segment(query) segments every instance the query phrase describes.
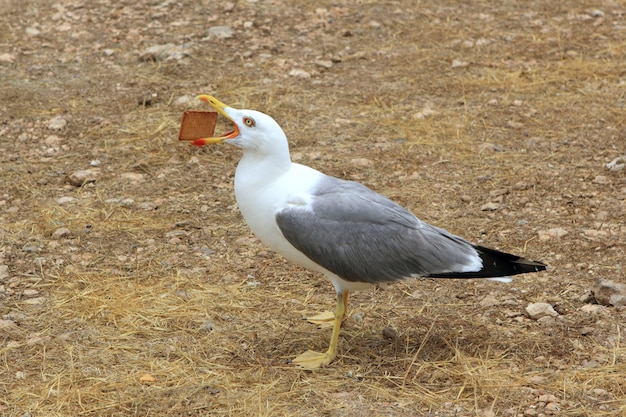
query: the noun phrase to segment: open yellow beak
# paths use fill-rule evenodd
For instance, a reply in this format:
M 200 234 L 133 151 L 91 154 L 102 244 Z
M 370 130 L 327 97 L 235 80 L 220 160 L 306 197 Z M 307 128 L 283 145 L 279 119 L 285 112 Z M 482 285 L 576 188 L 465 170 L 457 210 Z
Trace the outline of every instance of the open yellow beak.
M 207 144 L 212 144 L 219 143 L 223 141 L 228 139 L 232 139 L 238 136 L 240 132 L 238 127 L 232 118 L 228 114 L 225 109 L 229 107 L 215 98 L 211 96 L 207 95 L 200 95 L 196 98 L 205 102 L 215 109 L 219 113 L 225 117 L 231 122 L 233 126 L 233 130 L 226 133 L 220 136 L 207 138 L 202 138 L 194 140 L 191 144 L 197 146 L 203 146 Z

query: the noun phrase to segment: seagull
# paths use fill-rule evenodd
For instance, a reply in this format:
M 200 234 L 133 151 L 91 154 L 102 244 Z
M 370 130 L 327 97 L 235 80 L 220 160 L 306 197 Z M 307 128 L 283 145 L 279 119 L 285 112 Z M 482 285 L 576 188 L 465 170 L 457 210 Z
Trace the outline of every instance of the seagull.
M 423 222 L 403 207 L 359 183 L 329 176 L 309 167 L 291 161 L 287 137 L 277 122 L 271 117 L 255 110 L 235 109 L 208 95 L 199 95 L 198 99 L 208 104 L 232 123 L 232 130 L 220 136 L 192 140 L 192 144 L 198 146 L 226 142 L 242 149 L 242 156 L 235 173 L 234 188 L 237 204 L 248 226 L 264 244 L 287 259 L 306 268 L 324 274 L 332 283 L 337 293 L 337 303 L 334 311 L 307 318 L 312 323 L 332 325 L 332 333 L 328 350 L 324 352 L 307 351 L 293 359 L 293 363 L 304 369 L 314 369 L 329 365 L 336 356 L 341 324 L 346 315 L 349 293 L 375 285 L 411 278 L 484 278 L 510 282 L 512 275 L 547 270 L 546 264 L 473 244 L 442 229 Z

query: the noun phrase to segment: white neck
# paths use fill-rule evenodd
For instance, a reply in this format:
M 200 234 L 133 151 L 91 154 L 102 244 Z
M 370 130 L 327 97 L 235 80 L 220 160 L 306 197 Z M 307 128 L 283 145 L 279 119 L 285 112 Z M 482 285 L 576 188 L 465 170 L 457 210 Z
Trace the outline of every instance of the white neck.
M 241 192 L 247 192 L 252 189 L 257 189 L 265 187 L 285 174 L 291 168 L 291 162 L 288 150 L 287 148 L 285 152 L 279 152 L 271 157 L 259 153 L 253 150 L 244 150 L 242 158 L 237 167 L 235 174 L 235 190 Z

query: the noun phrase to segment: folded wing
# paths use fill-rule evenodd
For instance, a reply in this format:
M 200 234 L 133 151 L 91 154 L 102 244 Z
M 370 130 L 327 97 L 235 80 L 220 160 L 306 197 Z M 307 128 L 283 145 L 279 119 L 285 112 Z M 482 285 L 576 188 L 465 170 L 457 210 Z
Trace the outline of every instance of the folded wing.
M 375 283 L 393 281 L 414 276 L 448 278 L 476 278 L 501 277 L 546 269 L 543 264 L 487 248 L 472 245 L 464 239 L 421 221 L 405 209 L 383 196 L 358 183 L 325 176 L 312 193 L 308 204 L 294 204 L 276 214 L 276 221 L 286 239 L 309 258 L 347 281 Z

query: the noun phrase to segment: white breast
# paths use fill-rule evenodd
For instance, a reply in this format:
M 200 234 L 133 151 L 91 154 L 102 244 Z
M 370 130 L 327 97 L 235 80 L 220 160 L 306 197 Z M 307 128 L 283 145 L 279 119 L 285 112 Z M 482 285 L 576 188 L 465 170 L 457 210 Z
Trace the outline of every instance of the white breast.
M 276 213 L 291 204 L 306 205 L 311 198 L 308 193 L 323 174 L 306 166 L 292 163 L 290 170 L 275 178 L 267 178 L 257 172 L 251 174 L 246 172 L 250 167 L 240 164 L 235 175 L 235 194 L 239 208 L 246 222 L 255 235 L 268 247 L 291 261 L 299 264 L 309 269 L 324 273 L 329 273 L 325 269 L 313 262 L 290 244 L 281 233 L 275 219 Z

